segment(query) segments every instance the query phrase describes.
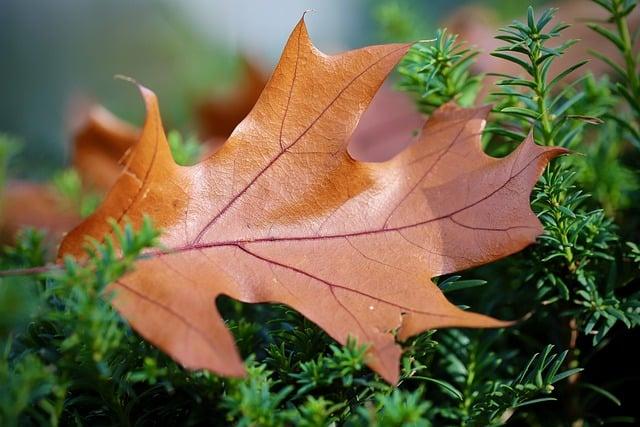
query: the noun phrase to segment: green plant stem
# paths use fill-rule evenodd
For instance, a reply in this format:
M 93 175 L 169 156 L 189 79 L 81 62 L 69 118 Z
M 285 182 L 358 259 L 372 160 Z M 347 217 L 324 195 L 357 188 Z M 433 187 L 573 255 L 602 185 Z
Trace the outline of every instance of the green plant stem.
M 466 418 L 470 417 L 471 413 L 471 409 L 474 401 L 473 394 L 473 388 L 476 376 L 476 350 L 475 345 L 469 355 L 469 362 L 467 368 L 468 373 L 465 382 L 465 387 L 464 392 L 465 398 L 461 404 L 462 412 Z
M 584 422 L 582 418 L 582 414 L 579 397 L 579 382 L 581 378 L 581 372 L 576 372 L 567 379 L 567 387 L 566 391 L 567 397 L 565 409 L 568 418 L 572 423 L 572 427 L 582 426 Z M 577 342 L 579 334 L 575 317 L 570 317 L 566 323 L 566 329 L 569 333 L 568 338 L 567 369 L 571 369 L 577 367 L 579 363 L 579 351 L 577 347 Z
M 10 269 L 6 270 L 0 270 L 0 277 L 26 276 L 41 274 L 49 273 L 55 271 L 60 271 L 64 269 L 64 266 L 60 264 L 55 264 L 53 265 L 49 265 L 27 268 Z
M 536 87 L 535 89 L 537 105 L 540 113 L 540 122 L 542 129 L 543 138 L 542 139 L 545 145 L 550 146 L 554 145 L 553 140 L 551 136 L 552 132 L 552 121 L 546 106 L 546 83 L 543 78 L 538 67 L 534 67 L 534 76 Z M 532 63 L 536 64 L 538 59 L 537 56 L 531 58 Z
M 620 11 L 617 8 L 614 17 L 614 18 L 618 32 L 624 45 L 623 54 L 626 66 L 627 76 L 631 85 L 632 93 L 636 95 L 640 94 L 640 82 L 637 71 L 637 65 L 633 51 L 630 31 L 628 25 L 627 19 L 621 15 Z
M 547 93 L 547 83 L 545 80 L 540 68 L 537 64 L 539 63 L 541 46 L 539 41 L 537 41 L 535 47 L 531 53 L 530 60 L 533 65 L 533 73 L 537 106 L 541 117 L 539 118 L 542 130 L 542 139 L 545 145 L 549 146 L 553 146 L 553 138 L 551 137 L 553 130 L 553 122 L 549 114 L 546 101 Z

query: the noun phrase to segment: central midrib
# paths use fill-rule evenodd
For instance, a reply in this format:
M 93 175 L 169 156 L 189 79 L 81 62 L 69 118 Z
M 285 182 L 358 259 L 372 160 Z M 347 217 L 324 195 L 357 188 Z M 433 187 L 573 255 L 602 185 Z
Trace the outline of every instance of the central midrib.
M 316 236 L 300 236 L 278 237 L 271 237 L 256 239 L 233 240 L 218 242 L 194 243 L 162 251 L 152 252 L 147 253 L 148 257 L 168 255 L 178 253 L 211 248 L 235 246 L 246 244 L 263 243 L 273 243 L 291 241 L 309 241 L 353 237 L 399 231 L 419 226 L 449 218 L 463 211 L 471 208 L 486 200 L 504 188 L 510 182 L 521 174 L 530 167 L 530 165 L 549 152 L 545 151 L 536 156 L 528 162 L 516 173 L 510 176 L 505 182 L 489 193 L 472 203 L 468 205 L 445 214 L 419 222 L 390 228 L 382 228 L 370 230 L 364 230 L 357 232 Z

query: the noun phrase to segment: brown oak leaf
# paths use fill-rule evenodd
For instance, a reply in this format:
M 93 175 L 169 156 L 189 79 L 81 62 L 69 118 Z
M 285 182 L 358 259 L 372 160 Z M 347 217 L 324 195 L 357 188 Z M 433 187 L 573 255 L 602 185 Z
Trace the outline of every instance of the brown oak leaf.
M 114 116 L 103 107 L 95 106 L 88 109 L 78 121 L 79 125 L 74 133 L 72 149 L 72 163 L 86 186 L 105 191 L 113 185 L 122 170 L 121 160 L 125 154 L 138 140 L 139 131 Z M 12 243 L 18 230 L 27 227 L 42 229 L 47 231 L 47 243 L 56 248 L 63 235 L 82 220 L 79 214 L 50 184 L 17 180 L 9 183 L 0 193 L 0 243 Z
M 425 125 L 420 140 L 389 161 L 371 164 L 354 160 L 346 151 L 346 144 L 364 110 L 392 68 L 408 49 L 408 45 L 371 46 L 329 57 L 312 46 L 302 19 L 291 35 L 271 79 L 253 109 L 218 152 L 193 167 L 176 166 L 168 149 L 155 94 L 140 86 L 148 113 L 140 139 L 128 158 L 125 169 L 99 209 L 65 238 L 60 253 L 80 256 L 86 235 L 101 239 L 111 230 L 107 218 L 140 222 L 146 213 L 163 229 L 161 250 L 153 251 L 137 263 L 136 270 L 110 286 L 114 305 L 138 332 L 188 368 L 204 368 L 226 375 L 243 375 L 244 367 L 232 337 L 213 303 L 220 294 L 245 302 L 280 302 L 297 310 L 343 344 L 349 336 L 369 346 L 367 364 L 390 383 L 398 382 L 401 347 L 395 342 L 435 327 L 500 327 L 509 323 L 463 310 L 450 303 L 430 278 L 492 261 L 518 251 L 533 242 L 543 229 L 529 206 L 529 193 L 546 163 L 563 150 L 536 146 L 530 138 L 507 158 L 497 159 L 485 155 L 480 148 L 480 136 L 489 107 L 464 110 L 450 104 L 435 112 Z
M 63 234 L 81 222 L 80 216 L 72 207 L 67 205 L 50 185 L 39 183 L 23 181 L 10 181 L 0 192 L 0 243 L 9 243 L 13 242 L 17 232 L 26 227 L 31 227 L 48 230 L 48 243 L 55 248 Z
M 222 144 L 235 128 L 248 114 L 262 92 L 267 82 L 267 77 L 256 63 L 249 58 L 241 56 L 241 64 L 245 71 L 245 76 L 227 96 L 210 99 L 199 104 L 196 110 L 200 132 L 200 138 L 216 146 L 218 141 Z
M 348 144 L 348 151 L 355 160 L 378 162 L 388 160 L 414 142 L 418 136 L 416 131 L 420 130 L 424 122 L 423 116 L 417 111 L 415 104 L 407 94 L 393 90 L 390 84 L 385 84 L 380 89 L 363 115 Z
M 99 189 L 107 190 L 114 184 L 122 169 L 122 163 L 127 152 L 138 140 L 140 132 L 136 128 L 114 116 L 111 112 L 100 106 L 95 105 L 83 112 L 84 118 L 74 120 L 80 123 L 74 133 L 72 147 L 72 165 L 79 173 L 84 184 Z
M 72 118 L 77 122 L 72 141 L 72 164 L 79 174 L 84 185 L 90 188 L 105 191 L 113 185 L 122 170 L 121 162 L 126 152 L 138 141 L 139 131 L 132 126 L 114 116 L 107 110 L 99 106 L 83 107 L 82 114 Z M 0 242 L 12 243 L 18 230 L 27 227 L 33 227 L 47 231 L 48 243 L 55 248 L 64 234 L 81 221 L 80 215 L 51 185 L 33 182 L 16 180 L 9 183 L 0 193 Z

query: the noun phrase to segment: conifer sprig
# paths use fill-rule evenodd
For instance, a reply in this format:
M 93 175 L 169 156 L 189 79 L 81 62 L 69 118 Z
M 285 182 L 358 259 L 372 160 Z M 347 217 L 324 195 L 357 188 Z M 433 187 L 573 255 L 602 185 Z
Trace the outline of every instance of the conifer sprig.
M 562 23 L 555 24 L 551 29 L 546 30 L 556 13 L 557 9 L 546 9 L 536 21 L 533 8 L 529 6 L 526 23 L 515 21 L 510 25 L 501 29 L 497 38 L 507 44 L 498 48 L 490 55 L 514 64 L 524 72 L 524 76 L 505 74 L 492 74 L 502 78 L 497 84 L 503 91 L 493 93 L 494 97 L 507 101 L 506 105 L 499 105 L 495 111 L 513 119 L 513 123 L 502 123 L 502 126 L 494 126 L 489 130 L 501 127 L 521 129 L 527 124 L 536 130 L 538 141 L 545 145 L 570 146 L 580 129 L 574 129 L 572 133 L 564 131 L 569 127 L 568 120 L 585 117 L 570 114 L 570 109 L 584 97 L 583 91 L 569 92 L 570 87 L 562 89 L 565 78 L 586 64 L 586 60 L 570 65 L 552 77 L 549 75 L 552 64 L 578 41 L 567 40 L 555 46 L 550 46 L 569 25 Z M 525 132 L 521 131 L 514 134 L 517 138 L 522 138 Z
M 430 113 L 439 106 L 452 100 L 456 101 L 461 105 L 472 105 L 478 90 L 481 76 L 470 73 L 470 67 L 479 52 L 457 41 L 457 36 L 448 34 L 446 29 L 438 29 L 434 40 L 418 43 L 412 47 L 398 67 L 400 77 L 399 88 L 413 95 L 420 110 L 425 113 Z
M 637 52 L 638 31 L 632 32 L 629 26 L 629 16 L 637 6 L 637 0 L 592 0 L 606 10 L 609 14 L 607 22 L 615 25 L 615 31 L 599 23 L 590 23 L 589 27 L 610 42 L 621 54 L 624 60 L 624 66 L 620 65 L 603 52 L 592 51 L 592 54 L 610 66 L 614 72 L 617 81 L 613 86 L 615 92 L 624 99 L 632 111 L 634 119 L 632 123 L 614 114 L 609 115 L 610 119 L 616 120 L 628 133 L 629 139 L 633 145 L 640 149 L 640 72 L 639 68 L 640 58 Z

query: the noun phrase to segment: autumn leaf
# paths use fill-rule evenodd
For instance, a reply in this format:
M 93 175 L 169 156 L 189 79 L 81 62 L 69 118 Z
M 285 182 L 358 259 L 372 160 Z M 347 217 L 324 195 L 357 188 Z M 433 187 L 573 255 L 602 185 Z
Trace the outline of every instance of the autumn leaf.
M 81 117 L 74 120 L 77 124 L 72 136 L 72 166 L 77 170 L 81 177 L 84 185 L 88 188 L 106 191 L 114 184 L 123 168 L 129 150 L 135 145 L 139 138 L 140 130 L 115 116 L 103 107 L 97 104 L 81 112 Z M 217 138 L 210 138 L 204 143 L 203 154 L 210 154 L 216 151 L 224 141 Z
M 242 56 L 240 65 L 244 68 L 245 76 L 227 96 L 209 99 L 197 106 L 198 123 L 200 130 L 200 137 L 212 145 L 216 146 L 224 142 L 236 127 L 251 110 L 267 83 L 267 77 L 256 63 L 249 58 Z
M 385 83 L 374 97 L 369 107 L 362 116 L 348 144 L 348 151 L 354 159 L 365 161 L 381 161 L 388 160 L 414 142 L 418 136 L 417 132 L 422 127 L 424 120 L 422 116 L 417 110 L 414 103 L 407 94 L 392 89 L 391 85 Z
M 82 245 L 88 235 L 101 240 L 110 232 L 109 218 L 140 223 L 146 213 L 164 230 L 161 240 L 165 250 L 151 252 L 137 263 L 136 270 L 110 286 L 114 305 L 138 332 L 188 368 L 205 368 L 224 375 L 241 376 L 245 370 L 231 335 L 215 307 L 215 299 L 221 294 L 249 303 L 280 302 L 297 310 L 343 344 L 350 336 L 369 346 L 367 364 L 390 383 L 398 382 L 401 348 L 396 342 L 428 329 L 447 327 L 501 327 L 508 323 L 460 309 L 449 302 L 429 278 L 480 265 L 515 252 L 532 243 L 543 229 L 529 206 L 529 193 L 546 163 L 563 149 L 537 147 L 530 138 L 507 158 L 497 159 L 485 155 L 480 148 L 480 136 L 489 107 L 465 110 L 449 104 L 434 113 L 425 125 L 420 140 L 387 162 L 369 163 L 354 160 L 346 151 L 347 141 L 378 88 L 409 46 L 394 44 L 368 47 L 329 57 L 311 45 L 303 19 L 291 35 L 271 79 L 253 109 L 218 152 L 192 167 L 177 166 L 169 153 L 155 94 L 140 86 L 148 113 L 139 142 L 128 157 L 125 169 L 99 209 L 64 239 L 60 253 L 82 256 Z
M 87 187 L 105 191 L 115 183 L 123 167 L 120 162 L 126 153 L 139 139 L 139 131 L 130 125 L 118 119 L 105 109 L 99 106 L 94 106 L 85 110 L 81 118 L 75 118 L 78 123 L 72 142 L 72 164 L 77 171 L 82 181 Z M 46 230 L 49 244 L 55 248 L 61 240 L 62 236 L 81 221 L 77 207 L 71 206 L 51 184 L 16 180 L 9 183 L 0 194 L 0 242 L 12 242 L 18 230 L 25 227 L 31 227 Z
M 114 184 L 122 169 L 123 158 L 129 149 L 139 140 L 139 130 L 119 119 L 103 107 L 95 105 L 83 112 L 84 117 L 75 120 L 79 123 L 74 133 L 72 143 L 72 165 L 79 173 L 85 185 L 99 189 L 107 190 Z
M 116 181 L 123 169 L 127 154 L 139 139 L 140 130 L 115 116 L 101 105 L 92 105 L 88 107 L 84 104 L 75 109 L 70 118 L 73 123 L 71 140 L 72 166 L 77 172 L 86 191 L 106 192 Z M 33 227 L 47 231 L 47 242 L 55 248 L 61 240 L 62 235 L 80 222 L 81 218 L 76 209 L 50 184 L 18 180 L 14 180 L 0 192 L 0 243 L 12 242 L 18 230 L 25 227 Z M 216 147 L 209 142 L 204 151 L 208 153 L 214 152 L 221 145 L 216 142 Z
M 54 248 L 60 240 L 63 234 L 78 224 L 81 220 L 80 215 L 64 202 L 52 187 L 48 185 L 23 181 L 11 181 L 1 191 L 0 216 L 0 242 L 5 243 L 12 242 L 17 232 L 24 227 L 30 227 L 47 229 L 49 242 Z
M 0 190 L 0 243 L 11 243 L 19 229 L 27 227 L 42 229 L 47 231 L 47 242 L 51 247 L 56 248 L 63 235 L 80 222 L 81 218 L 77 208 L 71 205 L 51 184 L 18 180 L 14 180 Z M 114 117 L 106 110 L 100 107 L 92 107 L 82 119 L 73 139 L 72 151 L 73 163 L 82 180 L 88 187 L 105 190 L 112 186 L 122 170 L 119 160 L 124 156 L 125 152 L 137 142 L 140 133 L 132 127 Z

